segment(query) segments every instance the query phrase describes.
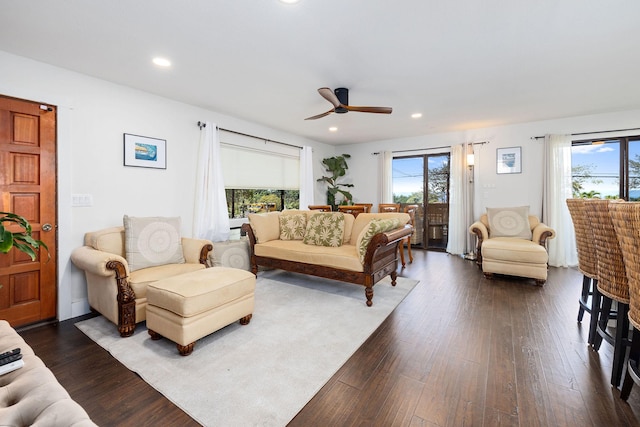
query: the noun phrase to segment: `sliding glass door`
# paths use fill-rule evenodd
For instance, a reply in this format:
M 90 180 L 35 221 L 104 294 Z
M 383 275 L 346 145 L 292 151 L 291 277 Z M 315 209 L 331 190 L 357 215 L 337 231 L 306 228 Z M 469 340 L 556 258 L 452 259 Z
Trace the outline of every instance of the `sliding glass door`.
M 450 153 L 440 153 L 406 157 L 398 157 L 393 159 L 392 167 L 393 171 L 393 194 L 395 203 L 400 203 L 403 208 L 407 205 L 415 204 L 419 206 L 415 225 L 416 231 L 412 240 L 413 245 L 424 248 L 438 250 L 445 250 L 447 245 L 448 232 Z

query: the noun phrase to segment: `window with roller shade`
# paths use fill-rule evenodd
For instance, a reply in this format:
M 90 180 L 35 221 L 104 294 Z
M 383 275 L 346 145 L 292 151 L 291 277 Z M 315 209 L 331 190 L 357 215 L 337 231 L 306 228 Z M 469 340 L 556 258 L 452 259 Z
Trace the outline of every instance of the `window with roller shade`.
M 249 212 L 265 212 L 285 209 L 297 209 L 299 205 L 299 171 L 300 165 L 298 148 L 285 146 L 273 143 L 262 143 L 240 137 L 224 136 L 221 140 L 221 149 L 223 176 L 226 192 L 228 209 L 230 218 L 244 218 Z

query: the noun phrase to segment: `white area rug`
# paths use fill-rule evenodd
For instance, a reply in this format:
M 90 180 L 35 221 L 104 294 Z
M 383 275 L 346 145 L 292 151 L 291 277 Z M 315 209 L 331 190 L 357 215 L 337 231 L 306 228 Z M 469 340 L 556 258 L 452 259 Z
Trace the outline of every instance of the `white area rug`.
M 208 426 L 285 426 L 348 359 L 416 285 L 417 281 L 398 277 L 396 287 L 392 287 L 388 276 L 374 286 L 373 307 L 366 307 L 364 287 L 280 271 L 260 272 L 256 287 L 255 310 L 250 324 L 242 327 L 237 322 L 198 341 L 192 354 L 186 357 L 178 356 L 175 344 L 165 339 L 152 341 L 143 322 L 138 325 L 132 337 L 120 338 L 115 326 L 101 316 L 77 323 L 77 327 L 201 424 Z

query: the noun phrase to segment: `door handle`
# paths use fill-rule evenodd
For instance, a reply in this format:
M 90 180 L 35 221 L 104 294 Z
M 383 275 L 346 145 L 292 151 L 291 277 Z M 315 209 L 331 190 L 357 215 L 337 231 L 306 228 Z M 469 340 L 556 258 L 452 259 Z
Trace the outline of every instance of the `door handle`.
M 52 225 L 48 223 L 44 223 L 46 224 L 43 224 L 42 229 L 44 232 L 48 232 L 52 230 Z

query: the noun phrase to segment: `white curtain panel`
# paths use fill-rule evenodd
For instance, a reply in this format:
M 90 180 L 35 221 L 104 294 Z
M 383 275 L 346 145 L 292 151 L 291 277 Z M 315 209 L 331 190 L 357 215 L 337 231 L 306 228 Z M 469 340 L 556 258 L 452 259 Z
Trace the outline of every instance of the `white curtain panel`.
M 467 218 L 468 202 L 468 185 L 467 172 L 465 163 L 466 155 L 466 148 L 465 144 L 451 146 L 449 202 L 449 216 L 448 241 L 446 251 L 452 254 L 461 255 L 467 253 L 467 237 L 469 224 Z
M 546 135 L 544 141 L 544 165 L 545 169 L 543 190 L 542 221 L 556 231 L 556 238 L 548 240 L 549 265 L 557 267 L 577 266 L 577 254 L 571 218 L 565 200 L 572 197 L 571 166 L 571 135 Z
M 229 240 L 230 226 L 222 170 L 221 151 L 217 127 L 214 123 L 206 122 L 206 126 L 201 131 L 198 161 L 197 173 L 195 205 L 193 226 L 194 230 L 194 236 L 216 242 Z
M 393 154 L 390 150 L 379 153 L 378 157 L 379 195 L 379 203 L 393 203 L 393 183 L 392 170 Z
M 299 198 L 299 209 L 307 209 L 309 205 L 314 205 L 314 193 L 315 183 L 313 173 L 313 159 L 312 148 L 308 146 L 303 146 L 300 152 L 300 163 Z

